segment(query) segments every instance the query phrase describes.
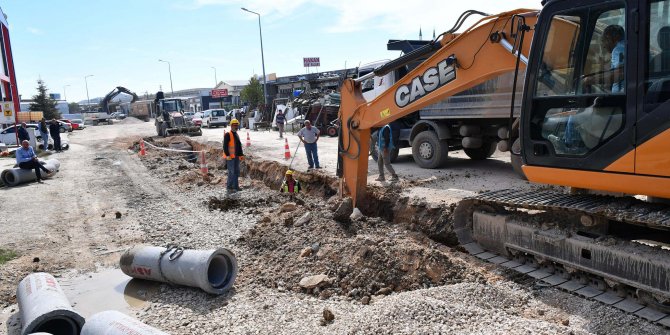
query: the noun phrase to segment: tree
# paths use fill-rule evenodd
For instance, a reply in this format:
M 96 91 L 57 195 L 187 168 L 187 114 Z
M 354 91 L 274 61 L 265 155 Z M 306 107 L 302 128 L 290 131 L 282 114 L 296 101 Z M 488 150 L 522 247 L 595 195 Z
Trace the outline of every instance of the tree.
M 254 109 L 264 102 L 262 85 L 258 79 L 255 76 L 251 77 L 248 85 L 244 87 L 240 93 L 240 97 L 243 102 L 247 102 L 250 109 Z
M 56 109 L 57 102 L 49 97 L 47 88 L 42 79 L 37 80 L 38 86 L 37 88 L 38 94 L 32 97 L 33 101 L 30 105 L 29 110 L 32 111 L 39 111 L 43 112 L 44 118 L 49 119 L 60 118 L 60 112 Z
M 81 112 L 82 110 L 81 106 L 77 103 L 76 102 L 72 102 L 68 104 L 69 110 L 70 113 L 73 114 Z

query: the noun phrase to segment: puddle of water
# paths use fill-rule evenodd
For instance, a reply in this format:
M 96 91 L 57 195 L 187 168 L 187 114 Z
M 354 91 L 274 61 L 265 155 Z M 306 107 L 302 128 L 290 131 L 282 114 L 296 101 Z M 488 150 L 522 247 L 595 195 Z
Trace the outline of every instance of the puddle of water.
M 60 279 L 59 282 L 67 297 L 77 311 L 82 314 L 85 318 L 90 316 L 95 313 L 107 310 L 116 310 L 130 315 L 133 310 L 143 307 L 148 304 L 147 300 L 158 290 L 159 283 L 149 281 L 134 279 L 125 275 L 120 269 L 110 269 L 99 272 L 86 274 L 78 277 L 67 279 Z

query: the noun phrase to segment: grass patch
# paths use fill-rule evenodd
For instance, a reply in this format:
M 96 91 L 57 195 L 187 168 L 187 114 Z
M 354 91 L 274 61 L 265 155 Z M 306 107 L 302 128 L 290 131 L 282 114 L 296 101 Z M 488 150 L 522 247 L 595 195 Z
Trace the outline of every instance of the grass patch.
M 17 253 L 11 250 L 4 249 L 0 248 L 0 265 L 1 265 L 17 257 L 18 256 Z

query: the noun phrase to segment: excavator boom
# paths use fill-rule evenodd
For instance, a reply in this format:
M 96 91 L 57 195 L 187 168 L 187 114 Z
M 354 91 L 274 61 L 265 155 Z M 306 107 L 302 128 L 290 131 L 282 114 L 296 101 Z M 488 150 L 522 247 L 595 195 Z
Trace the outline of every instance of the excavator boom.
M 362 96 L 361 85 L 362 78 L 345 80 L 341 90 L 342 100 L 340 112 L 340 120 L 342 127 L 340 138 L 340 160 L 338 164 L 338 175 L 345 180 L 343 194 L 349 194 L 357 204 L 364 197 L 367 182 L 370 129 L 382 126 L 469 88 L 473 87 L 499 75 L 516 70 L 518 53 L 514 52 L 520 48 L 523 60 L 529 54 L 532 31 L 526 32 L 525 38 L 520 38 L 523 33 L 519 28 L 518 22 L 525 22 L 525 27 L 534 25 L 538 12 L 527 9 L 520 9 L 495 15 L 487 16 L 465 31 L 457 35 L 453 33 L 446 33 L 431 46 L 439 50 L 371 102 L 366 102 Z

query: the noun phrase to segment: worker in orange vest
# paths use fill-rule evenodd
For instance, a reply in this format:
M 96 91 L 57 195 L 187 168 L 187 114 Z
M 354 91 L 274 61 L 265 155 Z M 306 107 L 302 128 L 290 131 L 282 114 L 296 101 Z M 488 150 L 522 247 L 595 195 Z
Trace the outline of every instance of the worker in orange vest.
M 238 183 L 238 180 L 240 172 L 240 161 L 244 160 L 244 156 L 241 142 L 237 131 L 240 124 L 237 119 L 232 119 L 230 123 L 231 130 L 224 135 L 223 146 L 224 154 L 226 158 L 227 162 L 228 177 L 227 178 L 227 191 L 233 193 L 241 190 Z

